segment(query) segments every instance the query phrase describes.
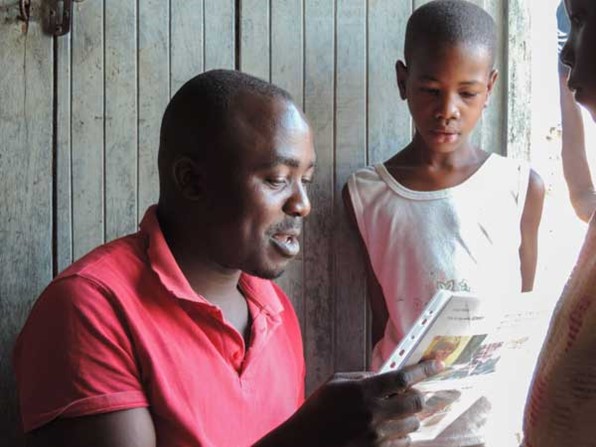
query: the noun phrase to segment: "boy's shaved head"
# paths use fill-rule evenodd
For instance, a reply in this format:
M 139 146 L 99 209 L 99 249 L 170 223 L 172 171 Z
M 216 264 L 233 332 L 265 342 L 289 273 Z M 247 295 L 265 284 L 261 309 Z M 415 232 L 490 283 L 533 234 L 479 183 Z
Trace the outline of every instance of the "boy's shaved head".
M 496 35 L 496 25 L 492 17 L 479 6 L 464 0 L 436 0 L 422 6 L 413 12 L 408 21 L 405 42 L 405 60 L 407 65 L 421 44 L 434 46 L 446 44 L 453 45 L 460 44 L 485 47 L 489 51 L 493 64 L 495 56 L 497 36 Z

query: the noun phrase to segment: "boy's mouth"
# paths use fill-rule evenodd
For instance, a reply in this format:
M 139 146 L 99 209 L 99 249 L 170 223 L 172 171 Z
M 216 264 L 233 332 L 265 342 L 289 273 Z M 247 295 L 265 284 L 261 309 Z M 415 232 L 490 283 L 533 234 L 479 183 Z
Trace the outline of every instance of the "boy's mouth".
M 452 143 L 456 141 L 459 137 L 459 133 L 455 131 L 439 129 L 435 129 L 430 132 L 434 140 L 438 143 Z

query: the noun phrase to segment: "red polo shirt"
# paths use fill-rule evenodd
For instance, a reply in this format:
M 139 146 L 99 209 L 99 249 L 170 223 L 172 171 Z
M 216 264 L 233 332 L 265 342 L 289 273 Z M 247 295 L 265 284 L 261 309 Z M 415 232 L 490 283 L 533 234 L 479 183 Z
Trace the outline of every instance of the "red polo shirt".
M 71 266 L 52 282 L 37 301 L 17 341 L 14 359 L 24 430 L 31 431 L 57 418 L 69 418 L 147 406 L 153 416 L 158 446 L 248 446 L 286 420 L 303 403 L 304 363 L 299 324 L 289 300 L 274 283 L 243 274 L 239 284 L 246 297 L 253 322 L 250 346 L 246 349 L 241 335 L 224 320 L 221 310 L 193 291 L 177 265 L 161 233 L 154 208 L 150 208 L 143 219 L 139 232 L 99 247 Z

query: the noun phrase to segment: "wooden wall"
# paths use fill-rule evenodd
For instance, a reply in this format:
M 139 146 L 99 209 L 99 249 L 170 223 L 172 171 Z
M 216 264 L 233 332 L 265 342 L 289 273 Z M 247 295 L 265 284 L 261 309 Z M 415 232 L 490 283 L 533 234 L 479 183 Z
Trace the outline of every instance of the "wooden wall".
M 17 446 L 20 440 L 10 357 L 13 341 L 34 299 L 55 274 L 96 245 L 134 231 L 145 209 L 157 199 L 156 159 L 160 118 L 170 97 L 183 82 L 195 74 L 216 67 L 237 68 L 284 86 L 304 109 L 315 131 L 318 160 L 316 181 L 312 189 L 313 212 L 305 227 L 302 252 L 279 281 L 292 299 L 302 323 L 308 372 L 308 390 L 312 390 L 334 371 L 366 369 L 369 350 L 364 278 L 358 250 L 344 216 L 340 192 L 348 174 L 360 167 L 386 159 L 409 140 L 412 127 L 405 104 L 398 99 L 393 66 L 402 53 L 405 22 L 420 0 L 88 0 L 75 3 L 72 33 L 57 39 L 42 33 L 45 0 L 32 0 L 32 18 L 28 26 L 18 19 L 18 0 L 0 0 L 0 190 L 3 201 L 0 215 L 0 437 L 2 446 Z M 493 100 L 474 139 L 489 150 L 514 156 L 529 156 L 529 14 L 526 0 L 476 0 L 496 17 L 501 35 L 497 64 L 501 75 Z

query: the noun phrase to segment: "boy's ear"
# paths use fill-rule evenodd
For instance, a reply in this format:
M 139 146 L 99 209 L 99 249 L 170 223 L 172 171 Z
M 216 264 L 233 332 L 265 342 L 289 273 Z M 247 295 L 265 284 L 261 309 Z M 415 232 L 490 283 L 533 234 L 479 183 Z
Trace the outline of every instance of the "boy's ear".
M 408 70 L 405 64 L 400 60 L 398 60 L 395 65 L 397 84 L 399 90 L 400 96 L 402 100 L 407 100 L 406 88 L 406 84 L 408 76 Z
M 203 184 L 204 176 L 201 168 L 197 162 L 186 156 L 183 156 L 178 159 L 172 164 L 171 171 L 175 187 L 183 198 L 193 201 L 199 200 L 201 198 L 204 188 Z
M 487 86 L 487 96 L 486 100 L 485 107 L 488 106 L 490 96 L 496 83 L 499 74 L 497 69 L 493 69 L 490 74 Z

